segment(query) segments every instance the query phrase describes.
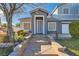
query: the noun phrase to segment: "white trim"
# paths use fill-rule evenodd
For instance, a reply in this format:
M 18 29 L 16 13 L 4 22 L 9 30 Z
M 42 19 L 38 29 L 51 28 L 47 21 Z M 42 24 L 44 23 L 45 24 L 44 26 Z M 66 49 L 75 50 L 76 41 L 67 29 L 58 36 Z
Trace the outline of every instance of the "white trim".
M 48 22 L 48 27 L 48 31 L 57 31 L 56 30 L 56 22 Z M 50 27 L 49 29 L 50 25 L 52 26 L 50 23 L 53 23 L 55 27 L 55 28 L 54 28 L 51 30 Z
M 63 23 L 70 23 L 72 22 L 62 21 L 64 22 L 60 22 Z
M 62 24 L 62 34 L 69 34 L 69 24 Z
M 36 16 L 34 16 L 34 34 L 36 34 Z
M 36 34 L 36 17 L 43 17 L 43 34 L 45 34 L 45 24 L 44 19 L 44 15 L 34 15 L 34 34 Z
M 43 34 L 45 34 L 45 20 L 43 15 Z
M 38 24 L 39 20 L 37 20 L 37 33 L 38 31 Z
M 66 15 L 70 14 L 70 8 L 68 7 L 63 7 L 62 10 L 62 14 L 64 14 L 63 12 L 64 12 L 64 9 L 68 9 L 68 14 L 65 14 Z
M 45 15 L 33 15 L 36 17 L 43 17 Z

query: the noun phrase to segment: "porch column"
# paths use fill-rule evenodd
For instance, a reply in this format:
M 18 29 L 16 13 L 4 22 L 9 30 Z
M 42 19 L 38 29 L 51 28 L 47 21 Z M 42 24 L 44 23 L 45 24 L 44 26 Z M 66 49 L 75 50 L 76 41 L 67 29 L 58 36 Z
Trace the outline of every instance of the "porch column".
M 45 34 L 45 20 L 43 15 L 43 34 Z
M 36 34 L 36 17 L 34 15 L 34 34 Z

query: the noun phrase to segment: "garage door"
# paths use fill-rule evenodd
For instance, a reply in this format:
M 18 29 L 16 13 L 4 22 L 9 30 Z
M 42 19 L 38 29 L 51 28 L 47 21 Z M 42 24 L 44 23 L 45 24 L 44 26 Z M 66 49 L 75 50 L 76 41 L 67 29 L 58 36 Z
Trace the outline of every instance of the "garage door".
M 69 24 L 62 24 L 62 33 L 67 34 L 69 34 Z

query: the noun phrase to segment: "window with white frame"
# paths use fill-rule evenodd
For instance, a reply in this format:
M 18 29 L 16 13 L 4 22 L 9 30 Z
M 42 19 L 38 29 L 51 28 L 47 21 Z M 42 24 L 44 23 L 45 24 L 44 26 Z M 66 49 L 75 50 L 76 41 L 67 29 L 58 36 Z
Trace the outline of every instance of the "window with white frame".
M 62 33 L 64 34 L 68 34 L 69 32 L 69 24 L 62 24 Z
M 48 31 L 56 31 L 56 22 L 48 22 Z
M 63 14 L 69 14 L 69 8 L 64 8 L 63 10 Z

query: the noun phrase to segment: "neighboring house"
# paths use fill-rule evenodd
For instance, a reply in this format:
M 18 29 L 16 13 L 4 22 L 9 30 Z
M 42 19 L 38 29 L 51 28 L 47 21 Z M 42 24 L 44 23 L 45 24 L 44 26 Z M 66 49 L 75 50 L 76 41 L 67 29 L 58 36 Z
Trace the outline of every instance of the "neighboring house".
M 22 24 L 22 26 L 21 24 L 22 28 L 26 29 L 29 28 L 33 31 L 31 32 L 34 34 L 46 34 L 44 35 L 49 34 L 54 34 L 58 33 L 60 37 L 61 36 L 65 35 L 66 38 L 66 36 L 69 37 L 70 37 L 69 32 L 69 23 L 73 22 L 71 21 L 79 20 L 79 4 L 75 3 L 77 4 L 73 3 L 75 4 L 71 3 L 68 3 L 70 4 L 65 4 L 57 8 L 56 9 L 54 13 L 50 15 L 51 14 L 46 11 L 46 10 L 39 8 L 36 9 L 31 12 L 32 18 L 27 19 L 29 18 L 27 18 L 20 20 Z M 27 25 L 27 23 L 31 24 L 32 28 L 30 28 L 30 25 Z
M 32 21 L 32 18 L 22 18 L 20 19 L 19 19 L 21 23 L 20 25 L 21 29 L 23 29 L 27 31 L 31 31 L 32 27 L 32 23 L 31 25 Z

